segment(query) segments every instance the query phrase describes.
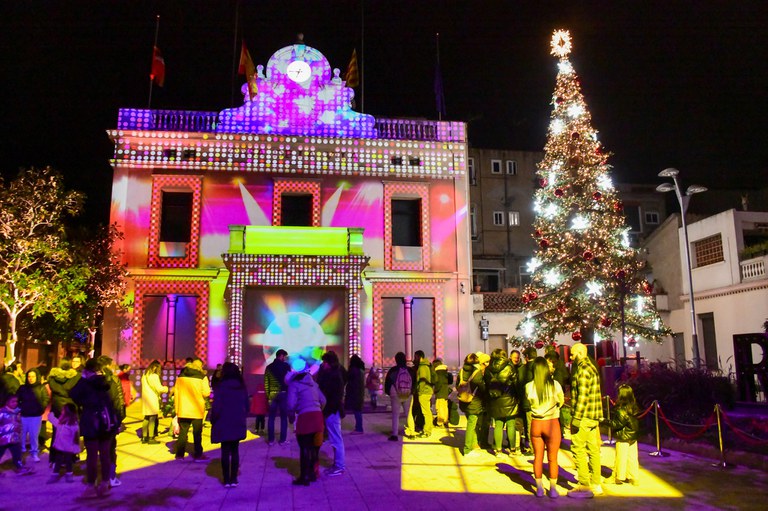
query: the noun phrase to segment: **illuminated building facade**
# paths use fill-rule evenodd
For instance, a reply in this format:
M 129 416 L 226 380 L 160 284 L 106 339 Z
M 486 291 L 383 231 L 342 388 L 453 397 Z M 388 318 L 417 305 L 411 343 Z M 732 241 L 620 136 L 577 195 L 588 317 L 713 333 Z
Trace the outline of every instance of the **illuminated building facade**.
M 141 368 L 154 359 L 178 363 L 195 353 L 211 367 L 228 359 L 243 364 L 247 375 L 260 374 L 278 348 L 285 348 L 295 360 L 314 361 L 326 349 L 337 351 L 345 362 L 353 353 L 378 366 L 392 366 L 395 352 L 422 350 L 455 366 L 469 343 L 470 279 L 466 128 L 464 123 L 378 118 L 351 110 L 353 94 L 319 51 L 299 43 L 279 50 L 257 72 L 258 93 L 251 98 L 245 85 L 243 106 L 216 112 L 120 109 L 117 129 L 107 132 L 115 144 L 111 218 L 126 235 L 120 246 L 130 274 L 131 309 L 128 318 L 107 317 L 103 351 Z

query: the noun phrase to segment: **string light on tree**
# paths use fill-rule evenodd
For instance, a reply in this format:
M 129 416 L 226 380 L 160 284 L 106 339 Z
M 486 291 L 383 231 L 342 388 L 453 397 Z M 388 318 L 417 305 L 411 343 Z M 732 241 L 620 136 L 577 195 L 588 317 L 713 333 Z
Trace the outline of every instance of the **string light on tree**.
M 533 343 L 553 343 L 556 335 L 567 334 L 575 341 L 609 338 L 623 330 L 627 345 L 638 340 L 660 342 L 670 332 L 661 322 L 648 294 L 644 266 L 632 246 L 624 216 L 624 207 L 613 185 L 607 161 L 610 155 L 601 146 L 575 70 L 569 60 L 572 44 L 570 32 L 558 29 L 552 36 L 551 52 L 558 60 L 558 71 L 543 161 L 538 164 L 535 204 L 534 237 L 538 246 L 535 256 L 527 265 L 532 278 L 523 295 L 525 319 L 519 326 L 522 336 L 511 336 L 510 341 L 517 346 Z

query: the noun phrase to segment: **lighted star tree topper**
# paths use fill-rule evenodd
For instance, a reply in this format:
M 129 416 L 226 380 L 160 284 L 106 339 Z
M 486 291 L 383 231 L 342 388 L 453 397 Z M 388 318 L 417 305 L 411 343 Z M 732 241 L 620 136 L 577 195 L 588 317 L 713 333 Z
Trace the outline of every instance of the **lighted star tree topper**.
M 568 58 L 571 51 L 571 40 L 568 30 L 554 31 L 550 52 L 559 59 L 558 70 L 544 159 L 537 166 L 538 187 L 535 194 L 534 236 L 538 247 L 528 266 L 532 278 L 523 295 L 525 317 L 518 327 L 521 334 L 510 338 L 513 344 L 542 346 L 555 343 L 555 336 L 568 333 L 574 341 L 608 339 L 618 332 L 623 334 L 625 348 L 634 349 L 639 341 L 661 342 L 671 332 L 663 324 L 654 305 L 651 286 L 645 278 L 644 264 L 630 244 L 629 228 L 625 223 L 622 203 L 618 197 L 609 174 L 608 155 L 600 145 L 575 72 Z

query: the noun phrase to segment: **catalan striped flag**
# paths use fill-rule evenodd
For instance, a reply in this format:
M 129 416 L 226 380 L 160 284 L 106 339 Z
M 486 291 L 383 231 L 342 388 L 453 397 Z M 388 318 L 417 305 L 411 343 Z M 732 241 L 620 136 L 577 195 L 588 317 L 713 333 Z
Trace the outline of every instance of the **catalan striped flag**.
M 360 80 L 358 64 L 356 49 L 353 50 L 351 57 L 345 73 L 344 78 L 347 87 L 354 88 L 360 85 Z
M 256 68 L 245 43 L 243 39 L 241 47 L 241 52 L 238 71 L 238 74 L 245 75 L 248 82 L 249 95 L 251 100 L 258 94 L 258 88 L 256 78 Z

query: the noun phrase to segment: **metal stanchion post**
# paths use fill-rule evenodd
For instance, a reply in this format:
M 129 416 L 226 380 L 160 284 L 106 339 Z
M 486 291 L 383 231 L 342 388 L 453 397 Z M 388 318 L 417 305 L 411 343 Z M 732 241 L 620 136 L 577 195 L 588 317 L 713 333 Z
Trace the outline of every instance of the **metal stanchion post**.
M 608 423 L 608 429 L 607 427 L 608 435 L 608 439 L 606 443 L 609 445 L 613 445 L 615 443 L 612 437 L 612 432 L 610 418 L 611 418 L 610 409 L 610 396 L 606 395 L 605 397 L 606 401 L 606 416 Z
M 721 458 L 720 462 L 712 464 L 712 466 L 722 468 L 727 468 L 728 466 L 725 459 L 723 439 L 719 404 L 715 404 L 715 411 L 717 422 L 719 447 Z
M 669 453 L 662 452 L 660 440 L 659 419 L 659 414 L 660 406 L 657 399 L 653 403 L 655 406 L 655 424 L 656 444 L 657 450 L 648 454 L 651 456 L 660 457 L 665 457 L 669 456 Z

